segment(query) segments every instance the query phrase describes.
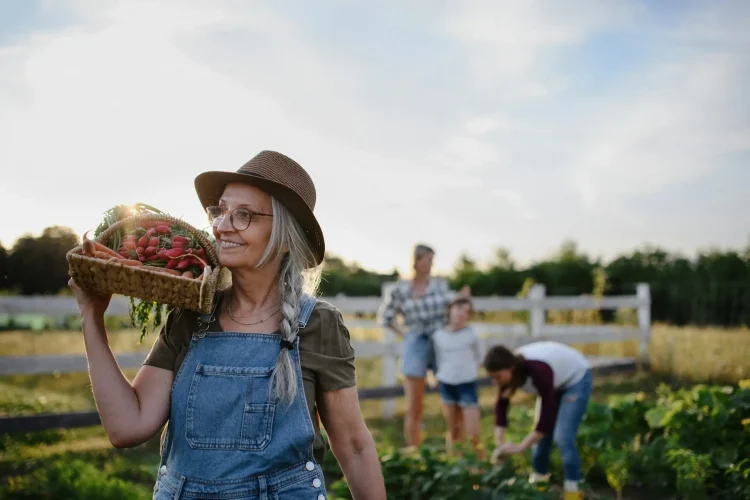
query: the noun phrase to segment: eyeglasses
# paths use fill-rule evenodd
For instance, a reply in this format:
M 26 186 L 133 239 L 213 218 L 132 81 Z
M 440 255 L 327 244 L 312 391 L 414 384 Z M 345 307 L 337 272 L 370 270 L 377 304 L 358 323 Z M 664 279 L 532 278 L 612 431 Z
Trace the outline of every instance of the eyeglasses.
M 206 207 L 209 221 L 214 227 L 219 227 L 218 226 L 226 215 L 229 214 L 231 224 L 238 232 L 247 229 L 255 216 L 264 216 L 273 217 L 273 215 L 252 211 L 248 209 L 240 207 L 230 211 L 223 207 L 215 206 Z

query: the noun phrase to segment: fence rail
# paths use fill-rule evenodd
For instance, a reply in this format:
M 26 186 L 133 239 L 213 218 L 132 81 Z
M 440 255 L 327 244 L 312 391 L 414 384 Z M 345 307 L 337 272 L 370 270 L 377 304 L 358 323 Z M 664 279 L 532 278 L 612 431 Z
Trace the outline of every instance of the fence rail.
M 33 415 L 6 417 L 0 417 L 0 435 L 7 434 L 57 429 L 69 429 L 96 426 L 101 424 L 98 412 L 93 410 L 87 410 L 60 414 L 54 414 L 50 413 Z M 594 374 L 602 375 L 625 372 L 635 369 L 636 365 L 635 360 L 601 357 L 588 357 Z M 359 388 L 358 392 L 360 400 L 372 400 L 397 398 L 404 395 L 404 390 L 402 386 Z M 477 381 L 482 388 L 491 385 L 491 381 L 487 376 Z M 437 388 L 426 386 L 425 391 L 429 393 L 437 392 Z
M 649 285 L 638 284 L 635 296 L 610 296 L 598 298 L 585 296 L 563 297 L 547 297 L 543 285 L 537 284 L 531 288 L 527 298 L 507 297 L 473 297 L 474 309 L 483 312 L 508 311 L 528 311 L 529 324 L 475 323 L 486 347 L 501 343 L 512 348 L 531 342 L 542 340 L 554 340 L 569 344 L 583 344 L 638 339 L 640 347 L 640 359 L 645 357 L 651 332 Z M 397 376 L 397 360 L 403 349 L 391 330 L 383 329 L 384 342 L 353 342 L 357 358 L 379 357 L 382 361 L 382 386 L 374 389 L 362 389 L 363 398 L 368 398 L 368 390 L 383 395 L 383 417 L 395 416 L 395 398 L 389 394 L 401 394 Z M 85 355 L 66 355 L 62 356 L 40 356 L 0 357 L 0 375 L 22 374 L 35 375 L 86 371 L 88 367 Z M 546 311 L 551 310 L 598 310 L 599 309 L 637 308 L 638 327 L 626 327 L 610 325 L 554 325 L 546 323 Z M 0 297 L 0 315 L 41 314 L 58 318 L 79 314 L 77 305 L 73 297 Z M 346 315 L 371 315 L 376 313 L 382 302 L 382 297 L 351 297 L 337 296 L 324 298 Z M 129 353 L 115 355 L 122 368 L 137 368 L 145 358 L 145 353 Z M 120 316 L 128 313 L 128 299 L 121 297 L 114 297 L 107 311 L 108 315 Z M 348 328 L 380 328 L 374 320 L 346 319 Z M 616 367 L 633 365 L 634 360 L 609 358 L 604 362 Z M 383 286 L 384 297 L 394 284 L 390 283 Z M 79 417 L 71 416 L 72 421 Z

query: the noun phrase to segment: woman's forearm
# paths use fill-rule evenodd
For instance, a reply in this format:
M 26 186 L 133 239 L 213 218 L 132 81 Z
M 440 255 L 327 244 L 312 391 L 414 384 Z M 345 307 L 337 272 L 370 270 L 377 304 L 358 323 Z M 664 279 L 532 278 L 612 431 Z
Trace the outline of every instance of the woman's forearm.
M 150 436 L 136 436 L 140 414 L 140 405 L 137 395 L 128 379 L 123 374 L 109 346 L 103 318 L 89 317 L 83 317 L 83 335 L 93 393 L 97 409 L 102 423 L 113 445 L 117 447 L 137 445 L 139 439 L 146 439 Z
M 362 436 L 361 446 L 353 446 L 346 450 L 335 454 L 349 487 L 354 500 L 385 500 L 386 496 L 383 476 L 375 444 L 371 435 L 368 431 L 366 436 Z
M 520 446 L 524 449 L 529 449 L 541 440 L 545 436 L 537 430 L 533 430 L 521 441 Z
M 506 429 L 505 427 L 497 426 L 496 425 L 494 435 L 495 433 L 495 440 L 498 445 L 502 443 L 503 443 Z
M 405 336 L 405 335 L 401 329 L 397 326 L 393 324 L 388 325 L 388 327 L 398 336 L 402 338 Z

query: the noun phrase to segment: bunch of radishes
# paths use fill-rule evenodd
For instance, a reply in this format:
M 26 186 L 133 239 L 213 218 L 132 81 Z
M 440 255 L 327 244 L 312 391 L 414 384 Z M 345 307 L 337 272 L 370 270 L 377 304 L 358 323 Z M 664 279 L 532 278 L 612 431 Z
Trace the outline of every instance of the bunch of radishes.
M 117 253 L 127 259 L 138 260 L 145 266 L 172 270 L 171 274 L 179 275 L 190 278 L 196 278 L 200 276 L 207 264 L 205 260 L 205 253 L 199 242 L 177 226 L 170 226 L 167 222 L 146 220 L 139 222 L 139 227 L 123 235 Z

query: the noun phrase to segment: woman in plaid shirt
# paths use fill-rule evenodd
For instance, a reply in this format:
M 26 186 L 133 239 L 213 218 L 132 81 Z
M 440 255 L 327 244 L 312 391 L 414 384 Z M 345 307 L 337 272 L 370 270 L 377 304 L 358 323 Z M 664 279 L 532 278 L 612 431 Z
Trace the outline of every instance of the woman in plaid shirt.
M 399 281 L 385 298 L 380 310 L 381 324 L 389 328 L 404 340 L 404 345 L 401 369 L 406 378 L 405 391 L 407 402 L 407 409 L 404 421 L 404 435 L 409 446 L 418 446 L 421 442 L 421 418 L 423 406 L 425 378 L 428 370 L 435 372 L 437 370 L 432 340 L 433 333 L 447 323 L 448 306 L 456 294 L 452 292 L 446 279 L 431 277 L 434 250 L 426 245 L 417 244 L 413 254 L 414 279 Z M 402 315 L 406 331 L 395 324 L 395 319 L 398 314 Z M 469 288 L 465 286 L 461 291 L 461 295 L 469 295 Z

